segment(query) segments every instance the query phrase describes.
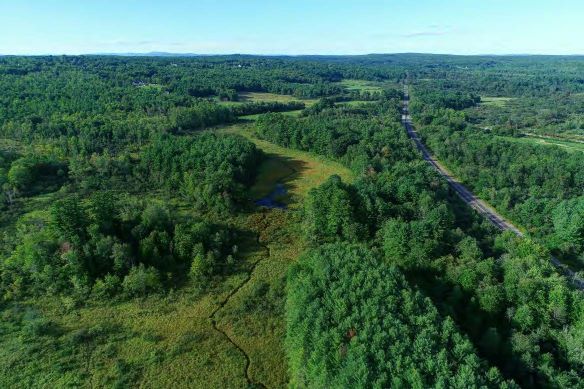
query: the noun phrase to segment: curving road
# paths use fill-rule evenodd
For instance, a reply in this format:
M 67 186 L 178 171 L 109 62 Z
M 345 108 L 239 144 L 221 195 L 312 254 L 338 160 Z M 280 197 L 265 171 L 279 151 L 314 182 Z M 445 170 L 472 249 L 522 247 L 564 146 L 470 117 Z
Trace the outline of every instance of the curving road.
M 499 229 L 503 231 L 507 230 L 511 231 L 518 236 L 523 237 L 523 233 L 519 229 L 489 206 L 483 201 L 478 198 L 468 189 L 455 178 L 427 149 L 414 129 L 409 111 L 409 93 L 407 84 L 404 84 L 404 94 L 403 103 L 402 122 L 409 136 L 414 142 L 425 160 L 447 181 L 450 186 L 464 202 L 474 209 L 488 220 Z M 578 278 L 574 272 L 563 264 L 555 257 L 551 255 L 551 262 L 570 279 L 577 288 L 584 290 L 584 280 Z

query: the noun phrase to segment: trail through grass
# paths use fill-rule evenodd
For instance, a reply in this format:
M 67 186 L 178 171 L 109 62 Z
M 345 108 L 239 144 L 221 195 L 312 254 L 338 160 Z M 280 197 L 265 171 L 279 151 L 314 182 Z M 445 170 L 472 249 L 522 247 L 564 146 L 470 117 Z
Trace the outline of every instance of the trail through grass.
M 285 302 L 285 278 L 289 266 L 304 249 L 303 242 L 301 238 L 299 205 L 304 197 L 312 187 L 317 186 L 333 174 L 339 174 L 345 180 L 350 182 L 353 177 L 350 171 L 338 163 L 320 158 L 309 153 L 284 148 L 255 138 L 251 129 L 247 126 L 237 125 L 221 129 L 222 132 L 239 133 L 252 141 L 267 154 L 267 158 L 260 167 L 256 183 L 250 190 L 253 199 L 264 196 L 271 191 L 277 183 L 282 183 L 288 188 L 289 196 L 285 201 L 291 207 L 287 210 L 265 209 L 252 215 L 248 220 L 250 226 L 258 235 L 258 244 L 266 248 L 266 257 L 258 260 L 249 280 L 236 291 L 218 313 L 219 318 L 218 325 L 248 356 L 250 361 L 249 374 L 253 381 L 261 383 L 269 387 L 284 387 L 287 381 L 287 369 L 283 342 L 285 335 L 284 308 Z
M 191 281 L 168 293 L 141 298 L 97 303 L 89 301 L 85 306 L 76 306 L 70 298 L 56 296 L 19 304 L 4 309 L 0 324 L 0 372 L 0 387 L 119 387 L 138 386 L 146 388 L 172 387 L 177 388 L 205 387 L 237 388 L 248 387 L 250 383 L 271 388 L 285 387 L 287 383 L 287 366 L 283 344 L 285 336 L 284 308 L 285 302 L 285 279 L 288 268 L 304 248 L 301 237 L 299 209 L 303 198 L 313 186 L 317 186 L 333 174 L 339 174 L 345 181 L 352 181 L 351 172 L 340 164 L 305 152 L 287 149 L 255 138 L 249 127 L 237 125 L 219 130 L 224 132 L 239 133 L 252 141 L 267 154 L 250 194 L 251 199 L 263 196 L 278 183 L 282 183 L 289 189 L 288 210 L 257 209 L 249 214 L 242 214 L 220 222 L 229 223 L 242 232 L 240 239 L 240 254 L 235 270 L 199 285 Z M 144 194 L 154 201 L 165 201 L 178 210 L 183 217 L 189 217 L 189 205 L 178 198 L 167 198 L 161 193 Z M 38 198 L 39 207 L 47 199 L 43 196 Z

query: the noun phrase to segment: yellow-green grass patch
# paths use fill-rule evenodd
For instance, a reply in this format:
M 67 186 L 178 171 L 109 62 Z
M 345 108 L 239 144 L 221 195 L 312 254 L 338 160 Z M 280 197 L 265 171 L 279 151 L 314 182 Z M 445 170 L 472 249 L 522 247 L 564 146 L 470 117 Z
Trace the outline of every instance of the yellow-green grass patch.
M 280 112 L 280 114 L 288 116 L 297 117 L 301 115 L 302 110 L 291 110 L 293 111 L 288 111 Z M 251 115 L 243 115 L 239 117 L 240 119 L 250 121 L 256 121 L 261 114 L 253 114 Z
M 373 101 L 359 100 L 351 100 L 349 101 L 339 102 L 335 104 L 338 105 L 342 105 L 351 106 L 351 107 L 369 104 L 375 103 Z
M 0 355 L 0 370 L 6 372 L 0 380 L 3 387 L 14 387 L 24 384 L 33 387 L 110 387 L 122 382 L 126 385 L 152 388 L 165 387 L 243 387 L 247 384 L 244 373 L 245 357 L 227 341 L 223 335 L 213 329 L 208 318 L 220 299 L 240 282 L 244 274 L 237 274 L 226 279 L 221 290 L 201 296 L 192 293 L 192 288 L 186 287 L 165 297 L 154 296 L 101 306 L 80 307 L 70 310 L 56 298 L 47 298 L 34 304 L 62 335 L 56 335 L 57 346 L 32 354 L 22 351 L 27 349 L 26 341 L 19 338 L 4 343 Z M 26 369 L 10 369 L 11 359 L 20 357 L 19 365 Z M 79 343 L 72 343 L 75 338 L 81 339 Z
M 287 378 L 287 365 L 284 346 L 285 330 L 284 308 L 285 302 L 285 280 L 289 265 L 295 260 L 304 248 L 299 232 L 300 222 L 297 211 L 272 209 L 260 211 L 247 220 L 252 227 L 258 231 L 259 241 L 265 248 L 266 257 L 258 263 L 250 279 L 229 301 L 220 312 L 220 318 L 218 324 L 250 357 L 249 373 L 254 382 L 260 382 L 269 387 L 277 388 L 286 386 Z
M 278 102 L 282 103 L 297 102 L 297 101 L 305 103 L 308 106 L 313 104 L 317 102 L 317 99 L 301 99 L 291 95 L 276 94 L 272 93 L 260 92 L 240 92 L 238 95 L 240 100 L 236 101 L 221 101 L 222 104 L 229 105 L 234 105 L 252 102 Z
M 354 79 L 345 79 L 340 82 L 340 84 L 350 91 L 353 90 L 373 92 L 377 92 L 383 90 L 384 83 L 380 82 L 364 80 Z
M 555 146 L 560 147 L 567 151 L 574 152 L 584 152 L 584 143 L 579 142 L 575 142 L 548 137 L 535 136 L 525 135 L 527 136 L 516 138 L 518 137 L 504 137 L 504 139 L 514 142 L 531 144 L 547 146 Z
M 250 140 L 268 156 L 260 167 L 256 184 L 252 187 L 251 192 L 256 195 L 265 195 L 268 188 L 274 188 L 276 183 L 284 184 L 290 195 L 291 204 L 295 203 L 306 195 L 310 189 L 319 185 L 332 175 L 337 174 L 346 182 L 352 182 L 354 177 L 352 172 L 342 164 L 308 152 L 286 148 L 257 138 L 251 126 L 235 125 L 219 130 L 223 132 L 239 134 Z M 295 172 L 290 175 L 290 171 Z
M 482 96 L 481 99 L 481 105 L 497 107 L 504 107 L 511 101 L 515 99 L 511 97 L 496 97 Z

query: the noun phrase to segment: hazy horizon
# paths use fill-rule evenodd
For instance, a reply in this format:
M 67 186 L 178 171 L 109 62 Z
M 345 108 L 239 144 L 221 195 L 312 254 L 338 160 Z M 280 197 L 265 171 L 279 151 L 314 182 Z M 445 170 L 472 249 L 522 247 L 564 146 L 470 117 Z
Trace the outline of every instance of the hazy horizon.
M 182 0 L 170 0 L 164 3 L 153 1 L 89 1 L 74 3 L 63 0 L 46 1 L 26 0 L 5 4 L 0 19 L 0 55 L 34 55 L 137 54 L 160 52 L 178 54 L 223 55 L 238 54 L 261 55 L 364 55 L 372 53 L 410 53 L 464 55 L 584 55 L 578 38 L 584 35 L 584 26 L 579 19 L 584 12 L 584 3 L 572 0 L 563 1 L 562 8 L 543 0 L 506 2 L 497 0 L 484 3 L 473 3 L 461 0 L 450 1 L 446 4 L 435 0 L 421 0 L 414 6 L 407 2 L 361 1 L 317 1 L 300 0 L 292 4 L 253 0 L 244 2 L 230 0 L 220 1 L 200 0 L 195 3 Z
M 345 54 L 341 53 L 337 54 L 320 53 L 312 54 L 293 54 L 277 53 L 267 54 L 242 52 L 208 53 L 180 52 L 152 51 L 147 52 L 92 52 L 76 54 L 43 53 L 33 54 L 20 54 L 0 53 L 0 56 L 11 57 L 9 56 L 34 57 L 83 56 L 121 56 L 168 57 L 210 57 L 233 56 L 268 57 L 356 57 L 394 55 L 412 55 L 470 57 L 583 57 L 584 53 L 564 54 L 521 53 L 505 53 L 501 54 L 493 53 L 462 54 L 452 53 L 420 52 L 388 52 L 352 54 Z

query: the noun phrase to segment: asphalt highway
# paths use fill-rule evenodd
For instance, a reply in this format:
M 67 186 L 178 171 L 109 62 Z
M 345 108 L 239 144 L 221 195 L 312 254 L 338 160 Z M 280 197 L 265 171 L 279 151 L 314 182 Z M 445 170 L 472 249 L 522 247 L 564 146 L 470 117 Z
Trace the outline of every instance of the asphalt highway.
M 523 237 L 523 233 L 515 226 L 504 218 L 495 210 L 477 197 L 454 177 L 451 174 L 429 151 L 425 146 L 414 128 L 409 111 L 409 94 L 407 85 L 404 83 L 404 96 L 403 103 L 402 122 L 409 136 L 413 141 L 425 160 L 448 182 L 451 187 L 463 201 L 492 223 L 496 227 L 502 231 L 509 230 L 518 236 Z M 572 282 L 578 288 L 584 290 L 584 281 L 580 278 L 570 269 L 553 256 L 551 256 L 551 260 L 552 264 L 562 271 Z

